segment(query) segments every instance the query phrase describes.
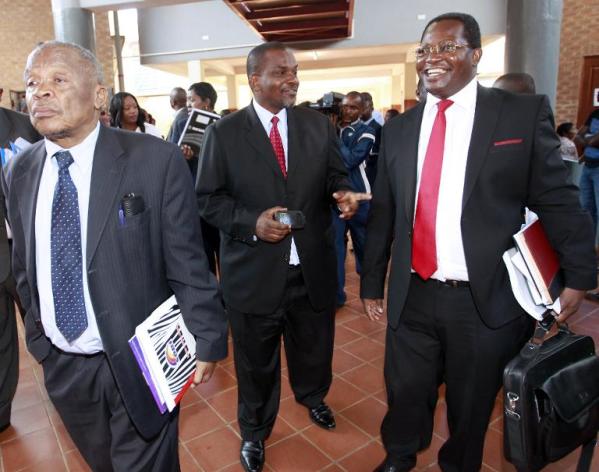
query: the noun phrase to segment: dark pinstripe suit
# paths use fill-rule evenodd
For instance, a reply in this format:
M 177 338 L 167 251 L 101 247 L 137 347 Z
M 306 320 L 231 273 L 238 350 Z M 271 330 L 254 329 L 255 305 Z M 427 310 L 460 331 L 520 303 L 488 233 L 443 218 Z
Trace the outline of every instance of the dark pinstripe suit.
M 226 356 L 227 328 L 214 277 L 208 272 L 202 247 L 196 203 L 191 179 L 184 159 L 176 146 L 146 135 L 101 127 L 94 154 L 89 202 L 85 266 L 90 295 L 109 368 L 131 423 L 143 438 L 150 440 L 157 435 L 169 421 L 169 415 L 160 415 L 127 343 L 135 328 L 146 316 L 172 293 L 176 295 L 189 329 L 197 338 L 197 357 L 205 361 L 216 361 Z M 35 265 L 35 211 L 39 184 L 46 155 L 43 141 L 23 153 L 6 174 L 4 184 L 7 196 L 8 212 L 14 235 L 14 267 L 19 291 L 26 311 L 25 320 L 28 349 L 44 366 L 47 387 L 52 399 L 52 389 L 69 387 L 69 380 L 48 382 L 54 362 L 52 346 L 44 333 L 40 318 Z M 145 210 L 121 223 L 118 216 L 121 199 L 131 193 L 141 195 L 145 203 Z M 51 359 L 50 367 L 46 368 L 47 359 Z M 68 428 L 69 419 L 62 416 Z

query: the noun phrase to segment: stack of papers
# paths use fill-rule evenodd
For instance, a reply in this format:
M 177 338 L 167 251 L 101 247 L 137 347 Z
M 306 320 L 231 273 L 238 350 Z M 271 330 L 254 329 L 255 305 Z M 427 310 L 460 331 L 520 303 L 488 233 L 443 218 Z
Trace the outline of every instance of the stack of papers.
M 173 295 L 151 313 L 149 317 L 135 329 L 135 334 L 129 341 L 130 346 L 158 407 L 161 413 L 173 410 L 191 384 L 194 376 L 196 363 L 196 344 L 194 338 L 185 325 L 181 312 L 174 295 Z

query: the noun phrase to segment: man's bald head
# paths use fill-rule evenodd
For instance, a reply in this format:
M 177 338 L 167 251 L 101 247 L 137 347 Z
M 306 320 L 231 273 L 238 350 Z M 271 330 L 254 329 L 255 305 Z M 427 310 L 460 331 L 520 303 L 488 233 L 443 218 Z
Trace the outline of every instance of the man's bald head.
M 173 109 L 177 110 L 186 107 L 187 103 L 187 92 L 182 87 L 176 87 L 171 90 L 170 95 L 170 104 Z
M 530 74 L 524 73 L 508 73 L 501 76 L 494 82 L 493 87 L 497 88 L 518 94 L 536 94 L 536 89 L 534 79 Z

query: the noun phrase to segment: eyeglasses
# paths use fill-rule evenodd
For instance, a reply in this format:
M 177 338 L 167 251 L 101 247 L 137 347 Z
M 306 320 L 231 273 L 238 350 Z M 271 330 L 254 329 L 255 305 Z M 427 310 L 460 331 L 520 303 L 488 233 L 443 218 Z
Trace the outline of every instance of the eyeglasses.
M 448 41 L 443 41 L 435 45 L 423 45 L 417 48 L 414 53 L 417 60 L 421 60 L 427 57 L 431 54 L 450 55 L 455 54 L 459 48 L 467 48 L 470 46 L 466 44 L 458 44 L 450 40 L 446 40 Z

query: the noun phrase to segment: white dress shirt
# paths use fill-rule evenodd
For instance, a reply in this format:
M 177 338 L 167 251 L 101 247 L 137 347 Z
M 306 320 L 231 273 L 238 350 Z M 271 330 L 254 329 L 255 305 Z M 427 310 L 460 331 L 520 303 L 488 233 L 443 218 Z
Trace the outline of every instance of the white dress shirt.
M 274 116 L 278 116 L 279 120 L 277 126 L 283 145 L 285 157 L 285 165 L 288 170 L 288 136 L 287 115 L 286 108 L 281 109 L 276 115 L 272 113 L 260 105 L 254 100 L 252 100 L 252 104 L 267 134 L 270 140 L 270 133 L 273 125 L 271 121 Z M 300 263 L 298 252 L 293 238 L 292 237 L 289 265 L 299 265 Z
M 446 121 L 446 130 L 444 152 L 437 207 L 436 230 L 437 270 L 431 277 L 440 280 L 469 280 L 464 252 L 461 228 L 462 201 L 466 167 L 475 113 L 477 93 L 477 81 L 475 77 L 471 82 L 454 95 L 448 98 L 454 103 L 445 111 Z M 416 192 L 416 203 L 420 182 L 420 178 L 428 144 L 440 99 L 428 93 L 421 125 L 418 150 L 418 168 Z
M 64 337 L 57 328 L 51 278 L 51 227 L 53 196 L 58 179 L 58 164 L 53 156 L 57 152 L 66 150 L 45 138 L 46 157 L 40 182 L 35 215 L 36 267 L 41 319 L 46 335 L 55 346 L 64 351 L 74 353 L 91 354 L 104 350 L 98 329 L 88 287 L 86 259 L 88 213 L 93 158 L 100 127 L 99 122 L 95 129 L 79 144 L 69 149 L 74 161 L 68 168 L 72 180 L 77 190 L 81 229 L 82 271 L 83 290 L 88 326 L 79 338 L 70 343 Z

